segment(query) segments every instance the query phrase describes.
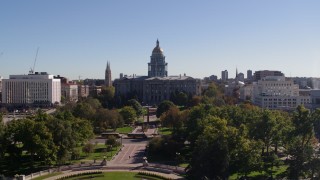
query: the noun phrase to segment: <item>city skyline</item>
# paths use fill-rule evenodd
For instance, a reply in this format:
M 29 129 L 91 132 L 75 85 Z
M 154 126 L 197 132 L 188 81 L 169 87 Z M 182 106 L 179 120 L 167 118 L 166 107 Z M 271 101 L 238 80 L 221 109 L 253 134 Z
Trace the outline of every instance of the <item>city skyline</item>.
M 96 1 L 90 3 L 86 1 L 38 1 L 34 0 L 16 3 L 8 0 L 2 0 L 0 8 L 1 25 L 0 32 L 0 76 L 7 78 L 12 74 L 27 74 L 33 65 L 37 48 L 39 49 L 35 71 L 45 71 L 51 74 L 64 76 L 71 79 L 86 78 L 104 79 L 104 72 L 108 61 L 112 70 L 112 79 L 118 78 L 120 73 L 144 75 L 149 71 L 147 65 L 157 38 L 168 63 L 168 75 L 186 74 L 198 78 L 214 75 L 221 77 L 221 71 L 228 70 L 229 78 L 235 77 L 236 68 L 246 75 L 248 68 L 254 71 L 263 70 L 280 70 L 287 76 L 312 77 L 320 77 L 320 72 L 317 68 L 320 64 L 320 21 L 319 2 L 314 0 L 306 1 L 291 0 L 262 2 L 250 1 L 206 1 L 196 2 L 166 1 L 156 2 L 143 0 L 139 1 Z

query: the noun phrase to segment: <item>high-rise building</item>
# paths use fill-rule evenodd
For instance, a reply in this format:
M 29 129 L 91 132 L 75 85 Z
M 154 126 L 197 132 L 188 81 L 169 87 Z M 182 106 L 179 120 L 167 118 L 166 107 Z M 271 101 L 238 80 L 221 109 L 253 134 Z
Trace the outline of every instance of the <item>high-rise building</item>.
M 249 81 L 253 80 L 253 77 L 252 70 L 247 70 L 247 80 Z
M 105 86 L 110 87 L 112 86 L 111 71 L 110 64 L 111 63 L 107 62 L 107 66 L 105 72 Z
M 225 70 L 221 72 L 221 80 L 224 82 L 228 80 L 228 72 L 229 71 Z
M 244 74 L 242 73 L 238 73 L 236 78 L 239 82 L 240 81 L 244 82 Z
M 35 74 L 21 75 L 10 75 L 8 79 L 3 79 L 2 94 L 2 103 L 9 104 L 20 104 L 18 105 L 35 104 L 49 105 L 51 104 L 60 103 L 61 99 L 61 84 L 60 79 L 55 79 L 53 75 L 50 75 L 45 72 L 40 72 L 42 73 L 35 72 Z

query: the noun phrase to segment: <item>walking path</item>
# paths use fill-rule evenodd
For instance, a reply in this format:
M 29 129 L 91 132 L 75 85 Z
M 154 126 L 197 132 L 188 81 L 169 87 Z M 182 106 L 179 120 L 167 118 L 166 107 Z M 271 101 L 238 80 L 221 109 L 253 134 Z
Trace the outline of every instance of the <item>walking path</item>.
M 173 173 L 173 170 L 163 169 L 159 166 L 155 167 L 143 167 L 143 165 L 145 154 L 146 144 L 136 143 L 132 143 L 130 144 L 123 144 L 123 146 L 117 155 L 114 156 L 111 161 L 108 161 L 106 166 L 102 166 L 100 169 L 94 170 L 69 171 L 64 171 L 63 174 L 48 178 L 45 180 L 53 180 L 58 179 L 62 177 L 68 176 L 81 173 L 97 171 L 108 172 L 115 171 L 138 172 L 146 172 L 158 175 L 165 178 L 174 179 L 185 179 L 178 175 Z M 156 131 L 156 128 L 153 128 L 144 133 L 151 135 Z M 138 132 L 142 132 L 141 127 L 137 127 L 132 133 Z
M 121 151 L 119 151 L 118 155 L 115 156 L 109 163 L 109 165 L 130 164 L 142 163 L 143 161 L 143 159 L 142 159 L 145 155 L 145 151 L 146 145 L 142 144 L 125 144 L 121 149 Z

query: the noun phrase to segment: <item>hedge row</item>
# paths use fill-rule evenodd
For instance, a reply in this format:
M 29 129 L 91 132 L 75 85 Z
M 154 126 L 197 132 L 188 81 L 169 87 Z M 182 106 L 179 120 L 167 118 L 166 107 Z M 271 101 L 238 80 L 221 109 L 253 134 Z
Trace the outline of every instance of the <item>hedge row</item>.
M 157 174 L 152 172 L 142 171 L 141 171 L 137 174 L 140 175 L 144 175 L 152 177 L 159 178 L 166 180 L 174 180 L 172 178 L 166 177 L 159 174 Z
M 70 175 L 61 177 L 56 180 L 62 180 L 71 178 L 76 177 L 88 175 L 100 174 L 104 173 L 101 171 L 92 171 L 88 172 L 82 172 L 81 174 L 81 172 L 77 174 Z

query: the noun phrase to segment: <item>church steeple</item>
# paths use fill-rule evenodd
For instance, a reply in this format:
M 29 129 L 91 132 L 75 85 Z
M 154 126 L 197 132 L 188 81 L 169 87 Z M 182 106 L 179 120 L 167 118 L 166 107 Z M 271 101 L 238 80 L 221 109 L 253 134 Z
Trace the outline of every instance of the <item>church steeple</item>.
M 110 62 L 107 62 L 107 64 L 105 72 L 105 84 L 107 87 L 111 87 L 112 86 L 111 73 Z

